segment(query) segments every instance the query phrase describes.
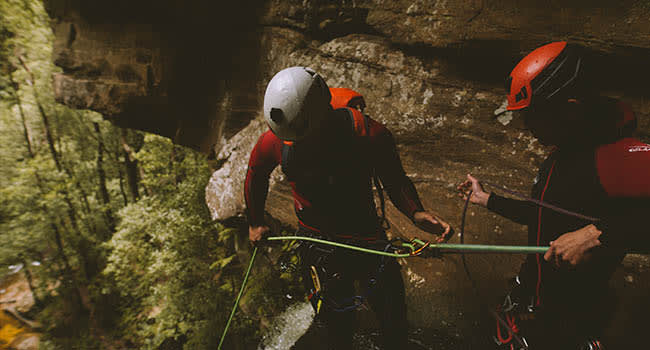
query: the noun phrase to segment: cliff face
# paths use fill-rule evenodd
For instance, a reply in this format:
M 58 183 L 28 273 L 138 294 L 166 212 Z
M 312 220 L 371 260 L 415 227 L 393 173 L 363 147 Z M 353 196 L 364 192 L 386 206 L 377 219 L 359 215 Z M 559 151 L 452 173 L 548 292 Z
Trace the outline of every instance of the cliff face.
M 503 80 L 524 53 L 548 41 L 566 39 L 583 44 L 590 50 L 590 61 L 599 69 L 596 83 L 609 95 L 623 98 L 638 114 L 642 139 L 650 141 L 650 93 L 646 63 L 650 57 L 650 5 L 641 1 L 578 1 L 569 6 L 560 1 L 364 1 L 247 0 L 227 5 L 210 2 L 155 1 L 149 2 L 48 0 L 57 39 L 54 60 L 63 70 L 55 79 L 57 98 L 70 106 L 97 110 L 119 125 L 151 131 L 173 138 L 177 142 L 215 155 L 221 164 L 207 188 L 206 199 L 215 218 L 222 219 L 240 214 L 243 209 L 243 184 L 248 156 L 258 136 L 265 130 L 260 111 L 265 85 L 275 72 L 292 65 L 310 66 L 323 75 L 330 86 L 353 88 L 366 96 L 368 115 L 386 124 L 395 135 L 405 169 L 416 185 L 425 205 L 458 227 L 462 206 L 453 189 L 468 173 L 526 192 L 546 151 L 504 108 Z M 440 260 L 402 260 L 408 296 L 410 322 L 417 327 L 430 327 L 469 337 L 480 310 L 458 258 L 453 256 Z M 624 298 L 610 334 L 614 337 L 631 326 L 639 302 L 648 305 L 642 297 L 650 279 L 647 258 L 630 256 L 612 281 Z M 525 229 L 475 207 L 468 211 L 468 243 L 524 244 Z M 506 278 L 515 274 L 522 256 L 468 256 L 468 262 L 487 301 L 502 293 Z M 288 186 L 276 172 L 267 208 L 271 215 L 291 225 L 295 220 Z M 388 216 L 393 225 L 392 235 L 425 237 L 389 204 Z
M 301 48 L 313 48 L 302 56 L 316 55 L 318 47 L 335 39 L 354 35 L 337 44 L 354 46 L 353 41 L 382 42 L 403 57 L 402 61 L 386 62 L 393 71 L 416 70 L 406 66 L 415 59 L 425 63 L 421 80 L 443 82 L 460 87 L 480 85 L 480 89 L 499 91 L 503 78 L 522 54 L 545 42 L 566 38 L 594 50 L 594 61 L 607 68 L 597 80 L 610 91 L 630 97 L 644 97 L 648 90 L 640 74 L 649 55 L 650 29 L 646 20 L 650 14 L 650 4 L 629 0 L 613 3 L 606 1 L 577 1 L 568 6 L 562 1 L 542 2 L 529 0 L 487 1 L 346 1 L 248 0 L 225 2 L 167 0 L 163 1 L 45 0 L 56 35 L 54 60 L 63 71 L 55 77 L 57 99 L 71 106 L 96 110 L 121 125 L 151 131 L 174 138 L 176 142 L 208 152 L 218 142 L 225 124 L 227 137 L 241 129 L 259 109 L 260 93 L 273 70 L 281 66 L 278 61 L 271 61 L 261 46 L 283 41 L 293 35 L 302 36 Z M 378 87 L 385 93 L 391 88 L 371 79 L 358 79 L 353 83 L 346 76 L 327 76 L 327 81 L 361 89 Z M 372 62 L 362 46 L 359 53 L 343 52 L 336 59 L 341 70 L 346 66 L 342 60 L 358 57 L 348 63 L 373 64 L 386 59 L 378 56 Z M 445 109 L 435 109 L 451 116 L 461 114 L 444 104 Z M 407 101 L 389 101 L 403 112 Z M 325 54 L 338 50 L 330 45 Z
M 256 51 L 259 46 L 256 34 L 258 30 L 256 12 L 262 9 L 255 0 L 238 1 L 236 7 L 216 1 L 114 1 L 52 0 L 44 2 L 51 16 L 56 37 L 54 61 L 63 71 L 55 76 L 55 92 L 58 100 L 73 107 L 91 109 L 99 112 L 119 125 L 154 132 L 171 138 L 176 142 L 208 153 L 222 129 L 224 116 L 232 113 L 231 103 L 239 98 L 237 91 L 242 90 L 247 92 L 255 88 L 259 66 Z

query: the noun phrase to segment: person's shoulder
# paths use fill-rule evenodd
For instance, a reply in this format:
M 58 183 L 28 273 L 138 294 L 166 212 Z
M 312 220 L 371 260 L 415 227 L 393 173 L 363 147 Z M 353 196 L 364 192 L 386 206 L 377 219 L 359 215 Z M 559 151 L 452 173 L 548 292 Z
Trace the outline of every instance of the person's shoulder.
M 283 142 L 283 141 L 274 134 L 272 130 L 268 129 L 260 135 L 257 142 L 254 147 L 252 152 L 252 156 L 256 158 L 264 159 L 269 158 L 280 158 Z
M 349 121 L 356 135 L 366 137 L 364 136 L 369 136 L 372 138 L 391 136 L 389 131 L 385 125 L 360 111 L 349 107 L 345 107 L 334 110 L 334 115 Z
M 600 146 L 596 151 L 596 164 L 599 180 L 607 192 L 612 195 L 629 196 L 650 196 L 650 145 L 632 137 L 628 137 L 619 140 L 615 142 Z
M 597 150 L 597 156 L 604 161 L 621 162 L 627 162 L 650 157 L 650 144 L 647 144 L 634 137 L 626 137 L 611 143 L 600 146 Z
M 261 134 L 261 138 L 270 137 L 272 137 L 277 138 L 270 128 L 266 128 L 268 129 Z
M 372 118 L 373 117 L 366 116 L 368 119 L 369 133 L 371 137 L 377 137 L 381 138 L 386 137 L 392 137 L 392 134 L 385 124 Z
M 282 143 L 282 140 L 275 135 L 272 131 L 271 129 L 268 129 L 262 133 L 259 138 L 259 142 L 265 144 L 271 144 Z

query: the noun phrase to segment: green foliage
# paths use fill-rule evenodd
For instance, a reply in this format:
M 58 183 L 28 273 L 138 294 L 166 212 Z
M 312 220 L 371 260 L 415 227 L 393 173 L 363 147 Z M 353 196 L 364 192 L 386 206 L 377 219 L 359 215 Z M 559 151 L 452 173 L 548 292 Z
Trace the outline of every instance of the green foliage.
M 0 2 L 0 114 L 0 241 L 0 269 L 6 270 L 7 265 L 25 263 L 24 269 L 33 276 L 31 287 L 37 301 L 34 313 L 46 326 L 48 343 L 66 348 L 82 348 L 97 347 L 98 335 L 88 326 L 100 318 L 94 311 L 101 309 L 95 291 L 102 282 L 99 273 L 103 268 L 106 252 L 99 243 L 112 235 L 105 213 L 123 206 L 116 189 L 123 163 L 117 156 L 119 148 L 118 130 L 95 113 L 72 110 L 55 102 L 52 89 L 52 75 L 54 68 L 51 62 L 52 36 L 48 18 L 39 1 L 20 1 L 8 0 Z M 111 185 L 108 204 L 99 198 L 100 183 L 97 172 L 102 167 Z M 99 135 L 95 132 L 93 122 L 98 122 L 104 143 L 105 163 L 98 164 Z M 91 297 L 84 301 L 83 294 Z
M 215 273 L 210 270 L 211 265 L 226 266 L 235 259 L 234 253 L 225 258 L 216 253 L 224 251 L 217 238 L 221 232 L 232 232 L 211 221 L 204 199 L 204 188 L 210 174 L 203 156 L 171 144 L 167 139 L 147 134 L 144 145 L 136 156 L 143 166 L 145 177 L 141 180 L 151 188 L 154 195 L 146 197 L 120 210 L 121 221 L 117 231 L 106 245 L 111 251 L 105 273 L 114 283 L 114 287 L 128 303 L 123 310 L 122 326 L 126 329 L 136 330 L 133 342 L 140 338 L 146 347 L 157 348 L 169 339 L 191 339 L 206 344 L 216 342 L 214 327 L 225 318 L 223 302 L 230 299 L 231 288 L 221 289 L 217 283 Z M 196 337 L 197 332 L 210 337 L 202 339 Z M 175 160 L 170 163 L 170 153 Z
M 212 221 L 205 203 L 205 187 L 211 173 L 205 156 L 172 143 L 164 137 L 116 128 L 96 113 L 71 109 L 55 102 L 52 89 L 52 75 L 56 70 L 51 61 L 53 34 L 41 2 L 34 0 L 1 0 L 0 6 L 0 173 L 0 270 L 21 262 L 34 278 L 31 287 L 38 302 L 32 313 L 46 326 L 41 345 L 47 349 L 94 348 L 215 348 L 241 282 L 244 267 L 248 262 L 248 244 L 240 228 L 228 228 Z M 296 279 L 286 273 L 281 274 L 267 265 L 255 269 L 238 315 L 231 326 L 229 342 L 248 348 L 254 345 L 261 318 L 271 315 L 283 306 L 283 292 L 295 287 Z M 140 194 L 133 194 L 129 185 L 134 185 Z

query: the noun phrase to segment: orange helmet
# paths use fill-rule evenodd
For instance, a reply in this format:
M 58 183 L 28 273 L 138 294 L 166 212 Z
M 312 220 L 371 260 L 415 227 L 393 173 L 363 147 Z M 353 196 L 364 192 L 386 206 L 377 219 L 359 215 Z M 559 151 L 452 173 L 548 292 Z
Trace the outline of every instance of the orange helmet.
M 330 93 L 332 97 L 330 103 L 334 109 L 346 107 L 356 108 L 362 111 L 366 105 L 363 96 L 359 93 L 353 90 L 346 88 L 330 88 Z
M 512 111 L 529 107 L 531 104 L 549 100 L 555 96 L 560 95 L 567 96 L 558 93 L 571 91 L 581 70 L 582 58 L 576 47 L 569 45 L 563 41 L 546 44 L 536 49 L 530 53 L 519 62 L 508 77 L 506 86 L 508 93 L 507 98 L 508 102 L 507 109 Z

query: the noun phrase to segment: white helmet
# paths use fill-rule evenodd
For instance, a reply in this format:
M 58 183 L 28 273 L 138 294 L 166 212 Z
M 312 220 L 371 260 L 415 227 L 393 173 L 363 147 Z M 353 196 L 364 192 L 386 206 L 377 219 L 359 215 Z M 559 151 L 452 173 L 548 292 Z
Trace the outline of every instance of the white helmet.
M 304 137 L 319 127 L 320 123 L 324 120 L 331 109 L 330 103 L 331 97 L 328 86 L 320 75 L 310 68 L 304 67 L 292 67 L 281 70 L 273 77 L 267 86 L 264 98 L 264 116 L 273 133 L 281 139 L 288 141 L 295 141 Z

